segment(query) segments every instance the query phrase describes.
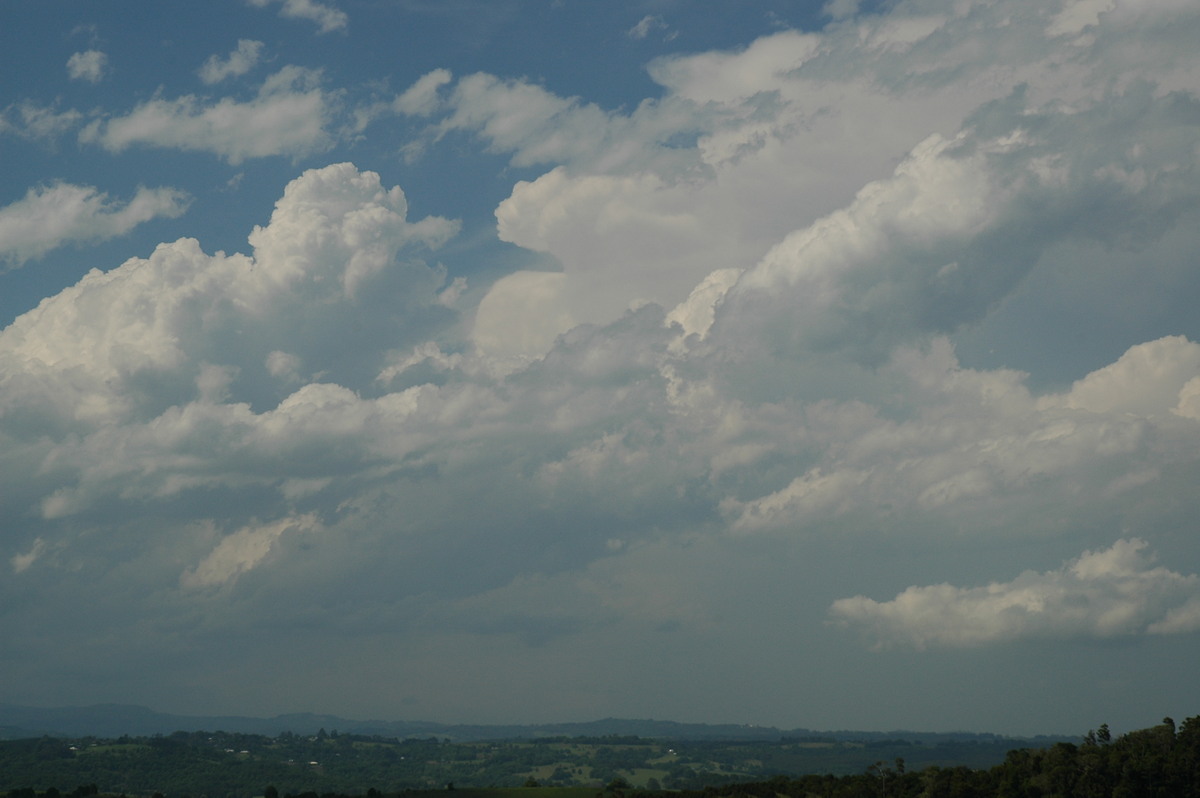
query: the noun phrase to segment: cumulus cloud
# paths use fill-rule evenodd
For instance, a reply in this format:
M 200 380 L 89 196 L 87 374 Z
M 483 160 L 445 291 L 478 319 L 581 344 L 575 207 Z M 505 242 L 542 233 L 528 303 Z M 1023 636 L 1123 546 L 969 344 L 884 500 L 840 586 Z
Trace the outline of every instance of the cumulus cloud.
M 67 70 L 71 79 L 86 81 L 92 83 L 98 83 L 104 78 L 108 71 L 108 57 L 104 52 L 96 50 L 90 50 L 74 53 L 67 62 Z
M 118 152 L 135 145 L 209 151 L 236 165 L 247 158 L 277 155 L 299 156 L 322 150 L 330 144 L 332 138 L 326 128 L 331 110 L 331 99 L 319 88 L 319 72 L 289 65 L 271 76 L 263 83 L 254 99 L 244 103 L 226 97 L 212 103 L 189 94 L 172 100 L 156 98 L 139 105 L 126 115 L 95 122 L 85 128 L 80 135 L 81 141 L 99 144 L 109 151 Z
M 64 244 L 100 241 L 123 235 L 139 224 L 160 217 L 174 218 L 184 213 L 190 201 L 184 192 L 170 188 L 139 188 L 132 199 L 124 203 L 112 200 L 94 187 L 57 183 L 30 189 L 23 199 L 0 209 L 0 259 L 18 266 Z
M 133 259 L 107 273 L 94 270 L 77 284 L 19 318 L 0 335 L 0 384 L 5 385 L 8 413 L 43 401 L 36 424 L 84 423 L 101 425 L 157 413 L 181 400 L 199 398 L 197 378 L 209 365 L 230 368 L 233 403 L 222 413 L 243 414 L 236 402 L 290 394 L 300 360 L 284 353 L 302 344 L 308 372 L 348 376 L 359 369 L 373 377 L 379 367 L 380 352 L 362 345 L 367 340 L 399 341 L 447 318 L 448 311 L 436 300 L 445 276 L 418 260 L 398 260 L 399 252 L 440 245 L 458 229 L 455 223 L 436 217 L 407 221 L 405 196 L 398 188 L 384 189 L 377 175 L 342 164 L 308 172 L 290 184 L 267 225 L 251 231 L 252 256 L 204 253 L 193 239 L 161 245 L 148 259 Z M 371 307 L 376 297 L 361 295 L 368 286 L 381 293 L 398 292 L 386 303 L 402 317 L 382 315 L 348 330 L 341 321 L 353 306 Z M 205 410 L 181 416 L 180 422 L 202 421 Z M 59 495 L 51 504 L 59 512 L 72 504 Z M 236 329 L 245 340 L 235 345 L 226 337 Z M 317 312 L 297 310 L 312 302 Z
M 251 5 L 260 8 L 264 8 L 276 2 L 280 7 L 280 15 L 286 18 L 301 19 L 315 23 L 322 34 L 338 30 L 345 29 L 348 23 L 348 16 L 334 5 L 313 0 L 247 0 Z
M 198 72 L 200 79 L 206 84 L 214 84 L 231 77 L 235 77 L 245 74 L 257 66 L 261 58 L 264 43 L 258 40 L 239 39 L 236 49 L 224 58 L 214 55 L 207 59 Z
M 1026 572 L 1011 581 L 967 589 L 946 584 L 910 587 L 890 601 L 879 602 L 863 596 L 835 600 L 829 612 L 837 622 L 861 629 L 881 646 L 901 644 L 922 648 L 933 646 L 975 646 L 1031 638 L 1113 637 L 1150 634 L 1179 634 L 1200 630 L 1200 577 L 1154 566 L 1144 539 L 1121 539 L 1105 550 L 1088 551 L 1054 571 Z

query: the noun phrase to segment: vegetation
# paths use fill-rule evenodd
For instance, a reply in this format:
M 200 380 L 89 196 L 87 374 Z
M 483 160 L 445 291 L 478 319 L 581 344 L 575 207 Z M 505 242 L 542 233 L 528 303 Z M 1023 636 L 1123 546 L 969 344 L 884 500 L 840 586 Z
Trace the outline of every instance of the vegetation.
M 636 738 L 562 738 L 528 741 L 454 743 L 436 738 L 403 740 L 322 732 L 314 736 L 177 732 L 165 737 L 67 740 L 48 737 L 0 742 L 0 791 L 12 798 L 86 798 L 121 794 L 167 798 L 333 798 L 352 795 L 368 798 L 444 798 L 452 791 L 454 798 L 640 798 L 667 791 L 680 798 L 1090 798 L 1094 796 L 1200 798 L 1200 716 L 1176 726 L 1172 720 L 1113 739 L 1105 725 L 1076 741 L 1016 749 L 986 765 L 963 760 L 990 750 L 994 742 L 918 743 L 907 740 L 843 740 L 820 738 L 774 742 L 676 743 Z M 58 791 L 66 785 L 78 785 L 68 793 Z
M 241 798 L 254 795 L 269 783 L 284 794 L 353 792 L 373 788 L 389 792 L 441 788 L 449 782 L 463 787 L 542 787 L 537 798 L 552 798 L 545 787 L 606 787 L 681 790 L 809 773 L 854 774 L 881 759 L 905 758 L 913 767 L 952 766 L 986 767 L 1001 762 L 1015 741 L 979 736 L 945 736 L 925 740 L 815 737 L 762 741 L 665 741 L 626 736 L 544 738 L 524 741 L 452 742 L 446 739 L 400 739 L 322 731 L 309 737 L 286 733 L 276 737 L 218 732 L 177 732 L 168 736 L 64 739 L 46 737 L 0 743 L 0 790 L 29 786 L 97 784 L 107 792 L 189 794 Z

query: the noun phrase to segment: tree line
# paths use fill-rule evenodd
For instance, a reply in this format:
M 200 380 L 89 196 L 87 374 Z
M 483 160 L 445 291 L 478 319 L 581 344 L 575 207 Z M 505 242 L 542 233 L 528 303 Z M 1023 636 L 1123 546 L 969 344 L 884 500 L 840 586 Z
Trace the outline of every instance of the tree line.
M 916 771 L 906 768 L 903 759 L 876 763 L 860 774 L 838 777 L 827 775 L 808 775 L 797 778 L 778 777 L 762 782 L 714 786 L 698 792 L 682 791 L 681 798 L 880 798 L 1200 798 L 1200 717 L 1187 718 L 1178 728 L 1169 716 L 1161 724 L 1113 738 L 1106 724 L 1086 734 L 1080 744 L 1060 742 L 1043 749 L 1025 748 L 1011 751 L 1002 763 L 987 769 L 929 767 Z
M 453 798 L 470 798 L 486 787 L 540 791 L 520 798 L 640 798 L 668 795 L 684 798 L 1143 798 L 1200 798 L 1200 717 L 1191 717 L 1177 727 L 1173 720 L 1114 738 L 1105 724 L 1074 741 L 1010 749 L 999 763 L 981 767 L 953 760 L 916 767 L 913 756 L 934 757 L 940 746 L 920 746 L 901 740 L 858 743 L 844 748 L 877 759 L 853 772 L 778 767 L 797 751 L 842 751 L 837 741 L 782 742 L 772 746 L 708 743 L 702 745 L 631 739 L 603 741 L 563 740 L 456 744 L 444 739 L 400 740 L 332 733 L 306 737 L 288 734 L 275 738 L 240 734 L 180 732 L 166 737 L 64 740 L 49 738 L 0 742 L 0 794 L 13 798 L 85 798 L 117 795 L 162 798 L 388 798 L 447 792 L 447 786 L 460 785 Z M 761 758 L 734 760 L 735 755 Z

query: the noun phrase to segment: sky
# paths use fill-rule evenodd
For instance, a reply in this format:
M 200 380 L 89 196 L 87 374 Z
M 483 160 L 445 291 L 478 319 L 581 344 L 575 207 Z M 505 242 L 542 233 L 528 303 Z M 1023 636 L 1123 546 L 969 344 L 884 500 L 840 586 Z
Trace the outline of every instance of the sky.
M 1188 0 L 209 0 L 205 2 L 0 0 L 0 701 L 49 707 L 126 702 L 183 714 L 332 713 L 355 719 L 527 724 L 618 717 L 804 728 L 1081 734 L 1106 722 L 1117 732 L 1198 714 L 1200 698 L 1200 136 L 1200 5 Z

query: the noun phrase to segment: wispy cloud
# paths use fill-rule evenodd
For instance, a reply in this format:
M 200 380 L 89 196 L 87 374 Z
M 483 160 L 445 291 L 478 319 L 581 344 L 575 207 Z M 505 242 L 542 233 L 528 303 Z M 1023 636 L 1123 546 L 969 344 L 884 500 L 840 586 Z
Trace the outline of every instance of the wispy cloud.
M 639 40 L 644 39 L 656 30 L 666 30 L 668 27 L 661 16 L 653 15 L 646 15 L 637 23 L 626 32 L 626 35 L 633 39 Z
M 56 107 L 39 105 L 28 100 L 6 108 L 0 115 L 0 132 L 10 132 L 28 139 L 41 141 L 52 145 L 63 135 L 78 125 L 84 118 L 84 114 L 74 109 L 59 111 Z

